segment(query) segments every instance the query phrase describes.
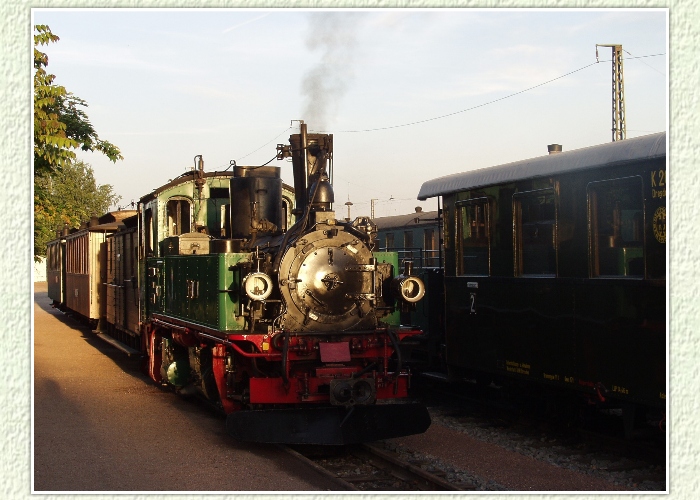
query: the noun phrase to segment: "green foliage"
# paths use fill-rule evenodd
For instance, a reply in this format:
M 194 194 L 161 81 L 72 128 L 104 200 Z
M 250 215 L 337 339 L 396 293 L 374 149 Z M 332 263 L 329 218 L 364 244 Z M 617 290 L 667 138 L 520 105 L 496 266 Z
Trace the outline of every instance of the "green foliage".
M 85 151 L 97 151 L 103 153 L 113 162 L 123 158 L 118 148 L 109 142 L 100 139 L 82 108 L 88 107 L 86 102 L 69 92 L 62 86 L 54 85 L 55 75 L 47 73 L 48 56 L 36 47 L 59 41 L 59 37 L 53 34 L 47 25 L 36 25 L 34 39 L 34 168 L 35 176 L 59 170 L 76 158 L 75 149 L 79 148 Z
M 97 186 L 92 168 L 87 164 L 81 161 L 66 163 L 61 170 L 52 174 L 44 173 L 35 176 L 35 188 L 34 239 L 34 255 L 45 255 L 47 242 L 56 238 L 56 232 L 66 225 L 70 228 L 78 228 L 82 222 L 87 221 L 93 215 L 102 215 L 108 211 L 110 206 L 115 204 L 122 198 L 114 194 L 112 185 L 103 185 Z
M 76 149 L 101 152 L 114 162 L 123 158 L 117 146 L 99 138 L 83 108 L 87 108 L 87 103 L 61 86 L 53 84 L 57 76 L 47 73 L 48 56 L 39 50 L 39 46 L 47 45 L 60 39 L 45 25 L 36 25 L 34 39 L 34 184 L 35 231 L 34 255 L 45 255 L 46 243 L 56 237 L 55 231 L 66 224 L 73 229 L 93 215 L 102 215 L 121 198 L 113 193 L 111 185 L 97 186 L 90 166 L 76 159 Z
M 34 82 L 34 161 L 35 175 L 51 171 L 55 168 L 59 168 L 75 157 L 75 153 L 70 149 L 78 146 L 77 141 L 69 139 L 66 134 L 66 124 L 61 121 L 59 115 L 59 109 L 56 105 L 57 99 L 66 96 L 67 92 L 64 87 L 54 85 L 55 76 L 47 73 L 45 68 L 48 64 L 48 56 L 37 49 L 37 45 L 47 45 L 60 39 L 53 35 L 48 27 L 43 25 L 36 25 L 35 30 L 34 67 L 35 71 Z

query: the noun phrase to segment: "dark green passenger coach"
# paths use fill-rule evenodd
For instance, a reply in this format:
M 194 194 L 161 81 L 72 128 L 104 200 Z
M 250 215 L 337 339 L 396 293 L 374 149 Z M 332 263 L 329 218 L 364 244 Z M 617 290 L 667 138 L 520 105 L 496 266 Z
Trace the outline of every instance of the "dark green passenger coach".
M 667 196 L 666 133 L 660 133 L 447 176 L 423 183 L 418 198 L 443 197 L 445 283 L 446 359 L 451 378 L 478 377 L 493 380 L 513 378 L 581 391 L 596 402 L 617 403 L 624 407 L 665 408 L 667 389 L 667 353 L 666 212 Z

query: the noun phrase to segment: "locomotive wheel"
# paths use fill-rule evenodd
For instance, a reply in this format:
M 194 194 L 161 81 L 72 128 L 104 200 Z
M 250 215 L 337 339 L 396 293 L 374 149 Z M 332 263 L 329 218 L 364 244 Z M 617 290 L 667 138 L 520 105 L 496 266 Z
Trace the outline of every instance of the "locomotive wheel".
M 162 337 L 156 333 L 157 328 L 147 328 L 147 372 L 149 376 L 155 383 L 160 384 L 162 383 L 162 379 L 160 371 L 160 368 L 162 364 L 162 360 L 161 343 Z

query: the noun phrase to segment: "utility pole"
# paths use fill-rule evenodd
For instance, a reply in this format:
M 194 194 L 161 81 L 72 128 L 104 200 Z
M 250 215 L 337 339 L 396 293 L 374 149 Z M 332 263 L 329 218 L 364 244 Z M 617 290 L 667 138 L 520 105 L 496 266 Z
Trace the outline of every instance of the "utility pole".
M 596 58 L 598 61 L 598 47 L 611 47 L 613 56 L 612 63 L 612 141 L 623 140 L 626 138 L 626 128 L 624 98 L 624 79 L 622 53 L 622 45 L 616 44 L 596 44 Z
M 353 204 L 350 200 L 348 194 L 348 200 L 345 204 L 347 207 L 348 214 L 346 220 L 348 223 L 350 220 L 351 216 L 350 211 L 351 207 Z
M 374 207 L 375 205 L 375 201 L 378 201 L 378 199 L 371 199 L 371 219 L 374 220 L 375 216 L 375 211 Z

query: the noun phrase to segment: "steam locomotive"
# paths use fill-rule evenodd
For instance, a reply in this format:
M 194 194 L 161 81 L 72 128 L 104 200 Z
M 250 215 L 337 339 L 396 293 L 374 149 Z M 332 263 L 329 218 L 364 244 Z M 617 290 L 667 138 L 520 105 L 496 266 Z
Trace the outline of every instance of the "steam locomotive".
M 345 221 L 334 216 L 332 183 L 333 135 L 310 133 L 302 121 L 299 134 L 292 134 L 288 145 L 277 145 L 277 160 L 292 158 L 294 190 L 282 182 L 279 166 L 234 167 L 232 172 L 204 172 L 202 156 L 195 157 L 196 168 L 141 198 L 136 213 L 109 213 L 82 229 L 59 237 L 48 245 L 49 297 L 57 304 L 93 322 L 97 334 L 125 352 L 143 356 L 146 371 L 153 381 L 184 394 L 198 395 L 227 413 L 226 430 L 239 440 L 274 443 L 347 444 L 425 432 L 431 422 L 426 407 L 408 399 L 411 372 L 402 364 L 400 342 L 421 332 L 400 325 L 400 315 L 411 309 L 425 294 L 425 285 L 406 268 L 401 271 L 397 253 L 374 251 L 377 228 L 367 216 Z M 75 298 L 89 296 L 90 307 L 84 307 Z

